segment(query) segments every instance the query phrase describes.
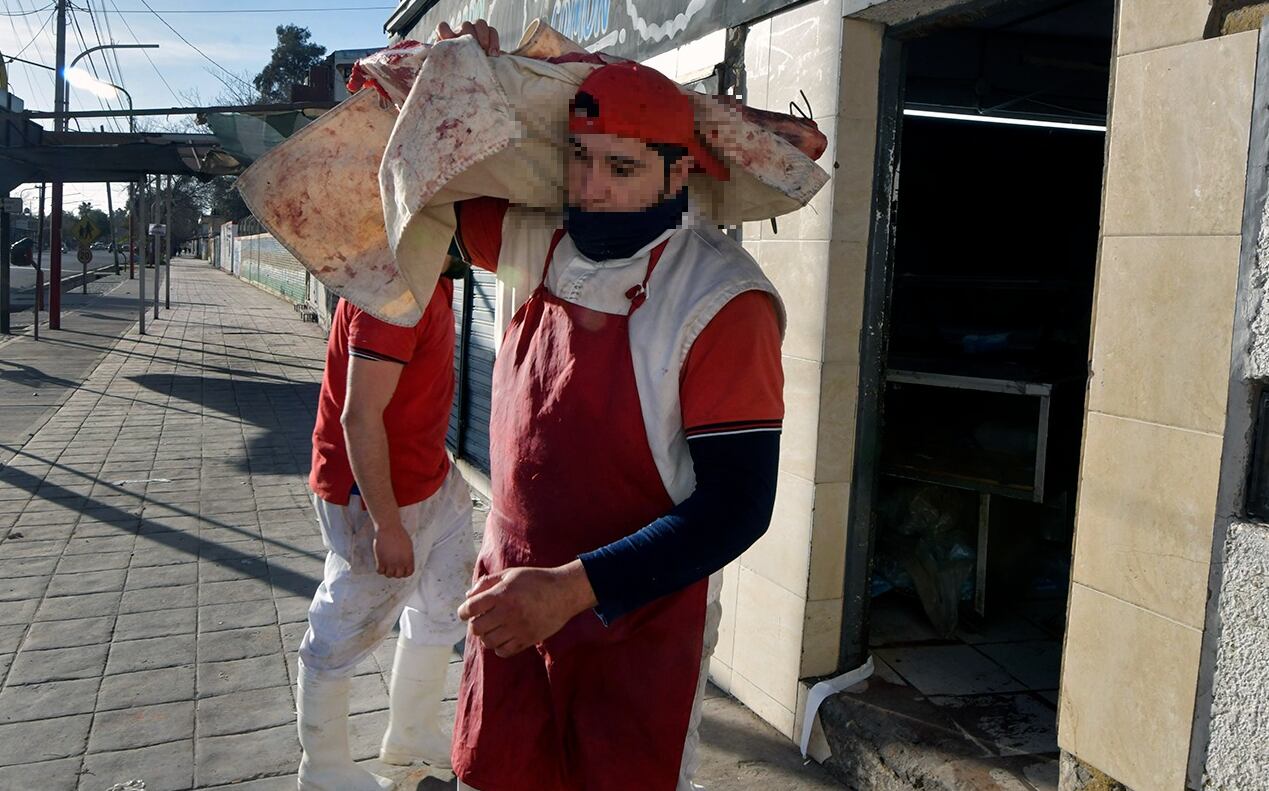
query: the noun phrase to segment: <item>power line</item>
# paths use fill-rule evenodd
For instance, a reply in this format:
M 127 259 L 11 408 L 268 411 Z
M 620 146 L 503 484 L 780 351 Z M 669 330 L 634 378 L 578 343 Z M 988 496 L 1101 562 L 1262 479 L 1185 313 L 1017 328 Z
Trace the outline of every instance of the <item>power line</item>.
M 228 9 L 164 9 L 161 13 L 167 14 L 236 14 L 263 13 L 288 13 L 301 12 L 305 13 L 380 10 L 393 10 L 397 6 L 389 5 L 376 5 L 374 6 L 314 7 L 286 7 L 264 8 Z M 118 11 L 122 14 L 135 14 L 160 13 L 155 10 L 127 9 Z
M 30 41 L 20 49 L 16 55 L 21 55 L 29 48 L 38 41 L 40 35 L 56 14 L 55 12 L 47 17 Z M 37 53 L 39 50 L 37 46 Z
M 123 72 L 118 55 L 118 49 L 109 49 L 109 55 L 114 62 L 115 66 L 115 72 L 119 79 L 118 85 L 126 87 L 123 78 Z M 105 0 L 101 0 L 101 13 L 108 37 L 113 44 L 115 41 L 114 34 L 110 23 L 110 19 L 105 7 Z M 89 6 L 91 10 L 91 0 Z
M 30 92 L 30 98 L 34 101 L 38 100 L 38 97 L 35 85 L 29 72 L 25 71 L 21 72 Z M 10 17 L 8 21 L 14 34 L 15 40 L 21 40 L 22 36 L 18 31 L 16 22 L 14 18 Z M 43 65 L 37 64 L 33 61 L 28 61 L 16 57 L 8 59 L 10 63 L 15 60 L 34 65 Z M 25 17 L 23 21 L 28 33 L 30 30 L 30 23 Z M 25 6 L 19 5 L 20 9 Z
M 109 55 L 113 50 L 100 50 L 94 55 L 100 55 L 107 74 L 112 84 L 123 87 L 122 74 L 116 75 L 111 68 Z M 96 21 L 96 17 L 90 3 L 87 9 L 97 43 L 102 46 L 106 45 Z M 123 131 L 120 121 L 116 118 L 111 121 L 112 126 L 118 131 Z M 117 97 L 121 107 L 124 105 L 121 97 Z
M 254 87 L 238 76 L 220 64 L 209 56 L 187 39 L 163 17 L 156 10 L 155 12 L 146 0 L 140 0 L 152 14 L 180 39 L 213 65 L 220 69 L 226 74 L 252 90 Z M 226 84 L 226 88 L 231 87 Z M 225 82 L 221 80 L 222 84 Z
M 154 63 L 147 50 L 143 48 L 141 51 L 162 83 L 163 83 L 175 101 L 179 103 L 182 101 L 167 81 L 161 72 Z M 121 15 L 121 20 L 132 37 L 135 43 L 140 43 L 140 39 L 138 38 L 125 17 Z M 115 9 L 116 13 L 120 12 L 115 0 L 110 0 L 111 4 Z
M 90 48 L 82 30 L 77 13 L 78 9 L 71 5 L 72 11 L 70 17 L 78 40 L 84 52 Z M 96 53 L 91 53 L 86 58 L 88 66 L 94 77 L 100 82 L 101 78 L 93 57 Z M 104 109 L 113 109 L 104 97 L 96 96 L 98 104 Z M 118 132 L 118 120 L 111 118 L 111 124 Z M 98 43 L 102 43 L 100 37 L 98 35 Z
M 54 8 L 53 4 L 29 11 L 24 10 L 17 12 L 0 12 L 0 16 L 9 17 L 20 17 L 34 15 L 47 10 Z

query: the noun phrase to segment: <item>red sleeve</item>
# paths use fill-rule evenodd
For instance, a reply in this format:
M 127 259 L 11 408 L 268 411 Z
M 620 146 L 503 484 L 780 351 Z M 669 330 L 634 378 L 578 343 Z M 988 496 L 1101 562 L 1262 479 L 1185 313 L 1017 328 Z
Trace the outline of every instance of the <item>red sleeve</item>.
M 784 412 L 780 330 L 775 308 L 766 292 L 749 291 L 731 300 L 709 323 L 694 342 L 683 368 L 680 389 L 683 422 L 687 438 L 724 434 L 780 430 Z
M 503 221 L 509 205 L 507 200 L 487 197 L 481 197 L 455 203 L 457 227 L 455 236 L 461 248 L 473 265 L 491 271 L 496 271 L 502 242 Z
M 413 358 L 418 338 L 418 326 L 408 327 L 397 326 L 380 320 L 349 304 L 350 314 L 348 329 L 348 350 L 350 355 L 365 359 L 389 361 L 406 364 Z

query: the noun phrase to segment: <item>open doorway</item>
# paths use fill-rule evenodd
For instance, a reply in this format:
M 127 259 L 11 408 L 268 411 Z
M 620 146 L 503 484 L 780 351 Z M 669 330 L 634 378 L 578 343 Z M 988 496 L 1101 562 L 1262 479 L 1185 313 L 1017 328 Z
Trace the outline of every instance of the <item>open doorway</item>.
M 895 31 L 891 102 L 894 157 L 886 198 L 891 206 L 874 253 L 868 324 L 883 329 L 863 364 L 873 369 L 875 399 L 861 402 L 859 464 L 871 469 L 854 491 L 868 506 L 856 510 L 852 533 L 866 536 L 869 574 L 854 621 L 848 607 L 844 626 L 878 662 L 878 676 L 909 704 L 918 701 L 977 741 L 1019 754 L 1056 754 L 1056 703 L 1069 574 L 1099 225 L 1114 0 L 995 4 L 993 12 L 947 17 L 922 29 Z

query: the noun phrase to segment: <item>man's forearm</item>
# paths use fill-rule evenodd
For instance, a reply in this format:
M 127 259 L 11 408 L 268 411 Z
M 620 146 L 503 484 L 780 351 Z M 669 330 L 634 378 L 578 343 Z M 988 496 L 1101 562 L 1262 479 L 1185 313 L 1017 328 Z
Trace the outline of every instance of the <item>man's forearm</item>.
M 381 417 L 373 416 L 367 417 L 349 416 L 344 419 L 343 426 L 348 457 L 361 496 L 377 529 L 401 527 L 399 509 L 392 487 L 387 433 Z

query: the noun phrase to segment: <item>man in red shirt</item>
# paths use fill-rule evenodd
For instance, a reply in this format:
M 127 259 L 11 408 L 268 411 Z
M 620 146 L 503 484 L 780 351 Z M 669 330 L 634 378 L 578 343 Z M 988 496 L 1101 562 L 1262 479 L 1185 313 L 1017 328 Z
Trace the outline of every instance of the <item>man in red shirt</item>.
M 341 299 L 333 319 L 315 430 L 310 484 L 327 554 L 324 575 L 309 611 L 309 627 L 300 645 L 297 692 L 299 739 L 304 751 L 298 774 L 300 791 L 377 791 L 393 785 L 352 762 L 348 739 L 349 683 L 358 663 L 367 657 L 399 620 L 400 628 L 390 686 L 390 721 L 379 756 L 387 763 L 449 765 L 449 741 L 435 722 L 452 647 L 465 633 L 456 611 L 470 582 L 474 560 L 469 489 L 446 455 L 445 438 L 454 387 L 452 281 L 442 278 L 413 328 L 386 324 Z
M 689 174 L 727 180 L 728 168 L 698 139 L 692 101 L 667 77 L 635 63 L 615 63 L 591 70 L 576 91 L 568 121 L 567 202 L 557 223 L 539 211 L 484 197 L 457 204 L 457 240 L 472 263 L 492 271 L 523 301 L 503 336 L 495 364 L 490 425 L 492 504 L 471 593 L 458 612 L 470 622 L 452 751 L 460 788 L 482 791 L 665 791 L 694 789 L 695 739 L 708 657 L 718 629 L 717 574 L 767 530 L 774 502 L 783 411 L 781 353 L 784 310 L 776 290 L 746 252 L 699 214 L 688 198 Z M 490 54 L 498 53 L 497 32 L 482 22 L 462 27 Z M 442 24 L 440 38 L 456 35 Z

